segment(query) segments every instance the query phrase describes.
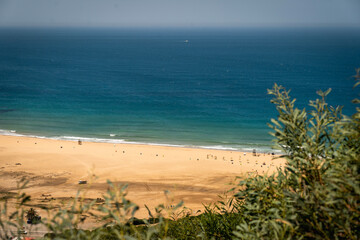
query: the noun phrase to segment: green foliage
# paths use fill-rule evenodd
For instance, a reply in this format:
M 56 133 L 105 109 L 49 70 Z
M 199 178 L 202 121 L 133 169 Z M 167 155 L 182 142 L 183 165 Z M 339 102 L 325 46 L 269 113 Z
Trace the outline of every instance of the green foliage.
M 25 194 L 23 190 L 25 189 L 28 183 L 25 179 L 20 180 L 18 183 L 17 188 L 18 190 L 14 197 L 15 203 L 15 210 L 11 211 L 9 210 L 8 199 L 4 199 L 6 200 L 0 205 L 0 239 L 8 239 L 11 237 L 15 236 L 19 238 L 23 235 L 23 228 L 25 224 L 24 220 L 25 212 L 25 204 L 30 200 L 29 196 Z
M 242 216 L 239 212 L 239 204 L 233 197 L 229 198 L 225 195 L 223 199 L 215 204 L 212 204 L 204 206 L 205 209 L 203 213 L 197 216 L 192 216 L 188 215 L 179 219 L 170 222 L 168 232 L 169 236 L 174 239 L 229 239 L 233 236 L 232 232 L 236 227 L 239 222 L 242 218 Z
M 311 111 L 295 108 L 295 102 L 284 88 L 275 84 L 273 89 L 269 90 L 269 94 L 274 96 L 272 102 L 276 105 L 279 115 L 277 120 L 273 119 L 269 125 L 273 130 L 272 134 L 275 138 L 276 147 L 284 152 L 283 156 L 287 161 L 286 168 L 269 177 L 258 176 L 246 179 L 239 184 L 246 189 L 238 193 L 238 198 L 243 200 L 244 219 L 234 232 L 235 236 L 242 239 L 357 239 L 360 234 L 360 213 L 359 209 L 360 193 L 359 183 L 360 139 L 360 109 L 356 108 L 356 113 L 351 117 L 344 116 L 341 111 L 341 107 L 331 107 L 324 101 L 331 90 L 317 92 L 320 98 L 310 102 Z M 359 85 L 360 78 L 358 69 L 356 80 L 355 86 Z M 357 99 L 354 103 L 360 103 Z

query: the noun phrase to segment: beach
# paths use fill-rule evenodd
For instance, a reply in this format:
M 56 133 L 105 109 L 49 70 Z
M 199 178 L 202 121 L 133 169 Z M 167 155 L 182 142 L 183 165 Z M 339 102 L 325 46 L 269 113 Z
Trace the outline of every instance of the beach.
M 70 1 L 0 1 L 0 167 L 0 239 L 41 239 L 45 238 L 84 239 L 219 239 L 280 238 L 353 239 L 359 236 L 358 186 L 359 182 L 356 161 L 359 157 L 357 137 L 359 109 L 353 105 L 359 94 L 357 86 L 360 82 L 360 19 L 358 13 L 360 1 L 316 1 L 312 4 L 278 1 L 266 5 L 255 1 L 242 2 L 198 1 Z M 305 134 L 302 139 L 295 134 L 299 132 Z
M 251 153 L 219 150 L 130 144 L 119 144 L 84 142 L 70 141 L 11 136 L 0 136 L 0 191 L 2 195 L 16 191 L 17 182 L 23 177 L 30 180 L 25 192 L 31 196 L 31 206 L 55 205 L 74 197 L 80 187 L 87 189 L 86 197 L 92 199 L 101 198 L 108 188 L 106 181 L 109 180 L 118 184 L 128 184 L 128 198 L 140 207 L 135 216 L 139 218 L 148 217 L 148 213 L 144 205 L 145 204 L 151 209 L 162 203 L 166 203 L 165 190 L 170 191 L 171 204 L 175 204 L 183 200 L 185 206 L 191 209 L 195 212 L 204 209 L 203 204 L 207 204 L 217 201 L 221 195 L 234 186 L 236 177 L 244 178 L 250 174 L 263 174 L 273 172 L 276 168 L 284 165 L 284 159 L 274 159 L 273 155 L 261 153 L 255 156 Z M 79 185 L 80 180 L 87 181 L 87 184 Z

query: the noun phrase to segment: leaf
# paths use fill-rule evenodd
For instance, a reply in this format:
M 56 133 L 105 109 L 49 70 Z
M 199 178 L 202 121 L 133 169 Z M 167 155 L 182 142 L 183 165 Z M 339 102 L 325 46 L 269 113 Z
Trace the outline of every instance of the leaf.
M 153 218 L 154 218 L 154 217 L 151 212 L 147 205 L 146 204 L 144 205 L 147 210 L 150 217 Z

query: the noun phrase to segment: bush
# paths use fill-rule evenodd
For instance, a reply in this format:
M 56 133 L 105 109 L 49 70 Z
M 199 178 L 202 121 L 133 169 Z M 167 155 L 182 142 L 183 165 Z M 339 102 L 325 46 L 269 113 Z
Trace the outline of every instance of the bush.
M 311 111 L 297 109 L 294 105 L 295 101 L 290 98 L 289 93 L 281 86 L 275 84 L 273 89 L 269 90 L 269 94 L 273 95 L 272 103 L 276 105 L 279 115 L 278 120 L 272 119 L 269 125 L 273 130 L 272 134 L 276 139 L 277 148 L 282 150 L 287 161 L 284 171 L 279 169 L 277 173 L 268 177 L 258 176 L 244 180 L 239 184 L 246 189 L 239 192 L 236 197 L 243 200 L 243 220 L 234 233 L 237 238 L 245 239 L 356 239 L 360 236 L 359 185 L 360 135 L 360 108 L 356 108 L 356 112 L 351 118 L 342 114 L 341 107 L 329 107 L 325 100 L 331 90 L 317 92 L 320 98 L 314 101 L 310 101 Z M 360 84 L 359 69 L 357 73 L 355 87 Z M 356 98 L 353 103 L 360 103 Z

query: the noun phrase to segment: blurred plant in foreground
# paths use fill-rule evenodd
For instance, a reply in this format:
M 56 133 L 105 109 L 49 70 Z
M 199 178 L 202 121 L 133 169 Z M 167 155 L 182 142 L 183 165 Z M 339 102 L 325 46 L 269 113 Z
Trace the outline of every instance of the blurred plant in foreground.
M 289 93 L 281 86 L 275 85 L 268 93 L 274 96 L 272 100 L 279 114 L 278 119 L 272 119 L 269 125 L 273 130 L 272 134 L 275 138 L 276 147 L 282 150 L 287 161 L 286 167 L 283 171 L 279 169 L 276 174 L 269 176 L 258 176 L 246 179 L 239 184 L 245 189 L 238 192 L 237 197 L 242 200 L 243 220 L 234 233 L 239 239 L 357 239 L 360 235 L 360 212 L 359 208 L 360 200 L 359 176 L 360 150 L 360 108 L 356 107 L 356 113 L 351 117 L 343 116 L 341 107 L 329 107 L 325 100 L 331 90 L 316 92 L 321 98 L 310 102 L 311 111 L 301 110 L 294 106 L 295 100 L 290 98 Z M 359 68 L 355 77 L 356 82 L 355 87 L 360 84 Z M 360 100 L 356 99 L 352 102 L 359 104 Z

